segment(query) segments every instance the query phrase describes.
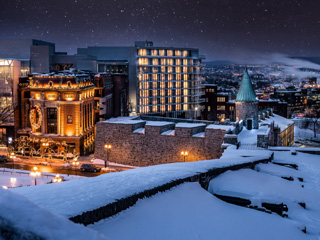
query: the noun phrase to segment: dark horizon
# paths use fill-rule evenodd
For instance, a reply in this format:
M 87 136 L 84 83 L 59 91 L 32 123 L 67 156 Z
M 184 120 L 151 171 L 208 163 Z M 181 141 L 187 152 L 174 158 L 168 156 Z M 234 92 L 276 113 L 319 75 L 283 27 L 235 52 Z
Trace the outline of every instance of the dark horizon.
M 256 1 L 252 0 L 245 2 L 235 0 L 217 1 L 193 0 L 188 1 L 178 0 L 173 1 L 165 0 L 150 1 L 136 0 L 115 0 L 111 1 L 93 0 L 68 0 L 24 1 L 18 0 L 8 1 L 0 0 L 1 5 L 0 14 L 0 38 L 32 38 L 55 43 L 57 51 L 75 54 L 77 48 L 91 46 L 122 46 L 133 45 L 135 41 L 141 41 L 148 40 L 153 41 L 155 46 L 199 48 L 201 54 L 206 55 L 206 61 L 223 60 L 240 61 L 254 61 L 266 55 L 279 54 L 287 56 L 315 57 L 320 56 L 320 50 L 318 46 L 320 34 L 317 30 L 320 26 L 320 16 L 317 12 L 320 8 L 320 1 L 308 0 L 288 0 L 279 2 L 275 0 L 263 1 Z

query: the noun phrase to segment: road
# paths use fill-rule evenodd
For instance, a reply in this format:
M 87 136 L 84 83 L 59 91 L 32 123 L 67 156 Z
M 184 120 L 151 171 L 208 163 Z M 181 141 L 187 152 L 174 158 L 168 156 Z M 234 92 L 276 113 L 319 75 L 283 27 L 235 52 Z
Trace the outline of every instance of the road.
M 99 175 L 107 173 L 108 172 L 96 172 L 98 173 L 90 172 L 81 172 L 80 169 L 77 169 L 77 171 L 72 167 L 55 167 L 43 165 L 36 165 L 32 164 L 32 165 L 19 164 L 15 164 L 14 167 L 14 169 L 26 170 L 32 170 L 33 167 L 36 166 L 40 172 L 47 173 L 56 173 L 63 174 L 76 175 L 88 177 L 92 177 L 99 176 Z M 9 163 L 0 163 L 0 167 L 3 168 L 8 168 L 12 169 L 13 165 L 12 162 L 7 162 Z

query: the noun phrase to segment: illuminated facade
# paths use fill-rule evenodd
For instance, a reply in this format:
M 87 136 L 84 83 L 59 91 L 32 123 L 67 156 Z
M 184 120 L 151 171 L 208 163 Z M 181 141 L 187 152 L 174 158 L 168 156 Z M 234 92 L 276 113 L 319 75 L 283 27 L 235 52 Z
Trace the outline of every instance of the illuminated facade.
M 54 141 L 66 142 L 69 152 L 74 150 L 81 154 L 88 154 L 94 151 L 94 138 L 95 134 L 94 129 L 94 83 L 90 80 L 88 75 L 56 75 L 52 76 L 44 75 L 30 77 L 29 81 L 30 99 L 29 119 L 31 126 L 31 131 L 30 136 L 37 138 L 50 138 Z
M 169 48 L 153 47 L 151 42 L 146 42 L 145 46 L 138 45 L 137 52 L 137 74 L 138 78 L 137 85 L 137 113 L 142 114 L 166 114 L 166 116 L 176 117 L 183 113 L 188 113 L 184 116 L 193 117 L 198 109 L 199 99 L 201 94 L 200 89 L 200 79 L 201 61 L 197 49 Z
M 77 54 L 82 55 L 95 56 L 97 59 L 97 71 L 100 73 L 117 71 L 114 69 L 120 69 L 122 73 L 128 74 L 128 93 L 129 111 L 131 115 L 141 114 L 154 115 L 159 115 L 173 117 L 183 116 L 189 118 L 197 116 L 200 94 L 200 78 L 201 62 L 202 58 L 199 54 L 199 50 L 191 48 L 154 47 L 152 42 L 146 41 L 141 42 L 135 42 L 134 46 L 120 47 L 96 47 L 78 48 Z

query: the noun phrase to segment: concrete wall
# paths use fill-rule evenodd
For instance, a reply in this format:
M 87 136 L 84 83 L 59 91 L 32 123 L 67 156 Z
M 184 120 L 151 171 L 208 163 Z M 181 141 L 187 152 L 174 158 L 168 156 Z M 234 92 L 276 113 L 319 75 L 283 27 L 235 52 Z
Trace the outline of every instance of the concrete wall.
M 128 164 L 136 166 L 144 166 L 185 161 L 181 154 L 182 151 L 187 151 L 188 155 L 185 160 L 188 161 L 195 161 L 219 158 L 222 154 L 222 145 L 224 138 L 225 131 L 220 129 L 205 129 L 205 125 L 191 128 L 185 127 L 175 127 L 173 123 L 157 126 L 146 125 L 146 122 L 139 120 L 134 123 L 128 124 L 101 122 L 97 124 L 96 135 L 95 157 L 101 159 L 107 159 L 107 153 L 103 146 L 106 144 L 112 144 L 112 149 L 109 158 L 110 161 L 122 164 Z M 170 129 L 175 129 L 175 135 L 162 135 L 160 134 Z M 133 133 L 134 130 L 145 127 L 145 134 Z M 205 132 L 205 137 L 194 137 L 191 136 L 200 132 Z

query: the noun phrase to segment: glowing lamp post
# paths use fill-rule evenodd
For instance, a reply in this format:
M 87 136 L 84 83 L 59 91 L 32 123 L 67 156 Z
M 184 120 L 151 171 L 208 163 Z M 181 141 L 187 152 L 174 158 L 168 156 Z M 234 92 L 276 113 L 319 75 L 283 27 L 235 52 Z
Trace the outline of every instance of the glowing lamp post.
M 38 168 L 36 167 L 34 167 L 31 172 L 30 175 L 35 177 L 35 185 L 37 185 L 36 179 L 38 175 L 39 177 L 41 174 L 38 170 Z
M 75 172 L 77 176 L 77 167 L 79 164 L 79 162 L 75 161 L 72 163 L 75 168 Z
M 107 153 L 107 160 L 105 160 L 105 168 L 107 168 L 109 160 L 109 156 L 111 151 L 111 147 L 113 146 L 107 144 L 103 147 L 106 149 Z
M 13 151 L 10 155 L 10 159 L 12 159 L 12 167 L 14 170 L 14 160 L 16 157 Z
M 54 179 L 53 180 L 54 183 L 61 182 L 62 180 L 62 179 L 59 174 L 56 174 Z
M 182 155 L 184 159 L 184 163 L 186 161 L 186 157 L 188 154 L 188 152 L 186 151 L 182 151 L 181 153 L 181 157 Z

